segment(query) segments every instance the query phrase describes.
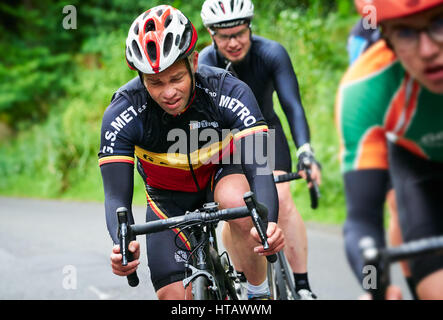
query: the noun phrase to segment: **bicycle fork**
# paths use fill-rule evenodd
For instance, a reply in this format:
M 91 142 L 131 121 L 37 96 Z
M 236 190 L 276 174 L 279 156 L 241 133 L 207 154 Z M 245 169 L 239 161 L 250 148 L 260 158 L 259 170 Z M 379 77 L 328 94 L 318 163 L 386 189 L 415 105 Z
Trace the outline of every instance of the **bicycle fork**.
M 207 260 L 209 253 L 208 245 L 206 244 L 197 247 L 193 257 L 194 261 L 194 266 L 188 262 L 185 263 L 185 267 L 191 271 L 191 275 L 183 280 L 183 284 L 185 289 L 189 286 L 190 283 L 193 283 L 192 291 L 195 299 L 198 300 L 208 300 L 212 295 L 216 295 L 218 288 L 216 280 L 212 274 L 209 271 Z M 204 238 L 204 234 L 202 234 L 197 241 L 195 235 L 191 235 L 191 243 L 201 243 L 202 239 L 205 243 L 206 241 L 201 238 Z

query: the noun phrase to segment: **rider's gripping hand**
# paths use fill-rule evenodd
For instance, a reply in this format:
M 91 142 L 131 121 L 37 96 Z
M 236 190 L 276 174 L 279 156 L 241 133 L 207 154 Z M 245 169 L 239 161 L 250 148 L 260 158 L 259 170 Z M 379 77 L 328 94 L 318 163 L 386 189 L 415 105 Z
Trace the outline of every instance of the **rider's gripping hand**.
M 120 276 L 126 276 L 132 274 L 137 268 L 140 263 L 139 261 L 140 251 L 140 246 L 139 242 L 135 241 L 131 241 L 129 244 L 129 251 L 133 253 L 134 261 L 129 262 L 127 266 L 122 266 L 122 255 L 120 252 L 120 246 L 116 245 L 113 247 L 112 252 L 110 257 L 111 261 L 111 265 L 113 273 Z
M 278 252 L 284 248 L 285 242 L 284 236 L 282 231 L 277 224 L 273 222 L 269 222 L 267 230 L 267 239 L 269 246 L 269 250 L 264 250 L 263 245 L 257 246 L 254 248 L 254 252 L 260 255 L 267 256 Z M 251 228 L 251 234 L 255 241 L 261 244 L 261 240 L 255 227 Z
M 298 160 L 297 169 L 302 177 L 307 180 L 306 170 L 308 169 L 311 170 L 311 178 L 317 185 L 321 185 L 321 167 L 320 163 L 316 160 L 312 149 L 310 145 L 306 143 L 298 149 L 297 154 Z M 311 182 L 307 187 L 312 187 Z

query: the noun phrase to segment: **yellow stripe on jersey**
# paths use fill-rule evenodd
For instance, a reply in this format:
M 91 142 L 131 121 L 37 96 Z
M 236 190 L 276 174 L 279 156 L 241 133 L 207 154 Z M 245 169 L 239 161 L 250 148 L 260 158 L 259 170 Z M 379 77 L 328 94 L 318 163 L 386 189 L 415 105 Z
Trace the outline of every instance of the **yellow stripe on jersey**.
M 137 146 L 135 148 L 135 153 L 138 158 L 156 165 L 184 170 L 189 170 L 188 155 L 181 153 L 159 153 L 151 152 Z M 203 165 L 207 164 L 214 160 L 218 161 L 220 152 L 227 147 L 228 147 L 232 139 L 232 134 L 228 134 L 223 141 L 214 143 L 204 148 L 195 151 L 190 154 L 190 158 L 194 170 L 197 169 Z
M 109 163 L 116 163 L 121 162 L 134 164 L 134 157 L 124 156 L 105 156 L 107 157 L 103 157 L 98 160 L 99 166 Z
M 268 126 L 266 125 L 260 125 L 262 126 L 258 126 L 251 128 L 243 130 L 235 134 L 234 137 L 235 140 L 238 140 L 246 136 L 259 132 L 267 132 L 268 130 Z

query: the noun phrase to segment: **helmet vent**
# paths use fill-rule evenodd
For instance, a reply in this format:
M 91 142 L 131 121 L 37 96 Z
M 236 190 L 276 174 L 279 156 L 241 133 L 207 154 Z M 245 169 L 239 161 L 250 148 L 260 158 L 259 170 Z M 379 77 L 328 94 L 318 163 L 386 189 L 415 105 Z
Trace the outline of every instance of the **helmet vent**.
M 182 25 L 186 25 L 187 21 L 187 19 L 183 14 L 179 14 L 179 16 L 178 14 L 179 20 Z
M 172 16 L 170 15 L 165 19 L 164 26 L 166 29 L 170 24 L 172 21 Z
M 164 12 L 163 9 L 161 9 L 156 12 L 156 13 L 158 17 L 162 17 L 161 16 L 163 13 Z
M 147 44 L 147 52 L 150 59 L 152 63 L 155 63 L 157 60 L 157 54 L 156 45 L 154 41 L 149 41 Z
M 139 48 L 136 41 L 134 39 L 132 42 L 132 49 L 133 53 L 136 57 L 138 60 L 142 60 L 142 56 Z
M 155 23 L 152 19 L 150 20 L 148 20 L 145 26 L 145 33 L 152 31 L 155 31 L 156 30 Z
M 139 25 L 137 22 L 136 27 L 135 25 L 133 32 L 134 30 L 135 35 L 138 35 L 139 33 Z
M 173 41 L 173 35 L 170 31 L 166 36 L 165 38 L 163 50 L 163 56 L 166 57 L 168 56 L 172 47 Z
M 183 50 L 184 47 L 187 47 L 191 38 L 191 33 L 189 29 L 186 29 L 184 33 L 180 43 L 179 48 L 181 50 Z
M 175 46 L 178 46 L 180 42 L 181 37 L 179 36 L 181 35 L 177 35 L 175 41 Z
M 220 7 L 224 14 L 226 14 L 225 7 L 224 9 L 224 4 L 223 3 L 219 1 L 220 2 L 218 2 Z
M 231 0 L 230 2 L 231 12 L 235 11 L 234 10 L 234 0 Z
M 143 21 L 149 14 L 151 10 L 147 10 L 144 14 L 142 18 Z

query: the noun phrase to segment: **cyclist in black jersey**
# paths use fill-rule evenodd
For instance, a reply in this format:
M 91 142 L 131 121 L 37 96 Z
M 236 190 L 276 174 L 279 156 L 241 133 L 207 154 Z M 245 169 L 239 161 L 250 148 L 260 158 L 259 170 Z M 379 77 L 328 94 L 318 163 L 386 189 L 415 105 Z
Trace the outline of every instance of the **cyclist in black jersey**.
M 178 10 L 170 6 L 164 5 L 152 8 L 140 15 L 130 27 L 126 43 L 126 57 L 128 65 L 140 75 L 116 91 L 103 117 L 99 161 L 104 185 L 106 220 L 109 233 L 115 245 L 111 255 L 111 266 L 115 274 L 125 276 L 135 271 L 139 263 L 140 247 L 138 241 L 131 241 L 129 248 L 136 258 L 125 267 L 121 265 L 122 258 L 118 244 L 116 208 L 123 206 L 131 209 L 134 163 L 145 183 L 147 199 L 147 221 L 162 219 L 199 208 L 204 203 L 211 200 L 219 202 L 221 207 L 244 206 L 242 195 L 250 189 L 256 194 L 258 200 L 268 208 L 268 238 L 270 249 L 265 252 L 249 218 L 239 219 L 229 222 L 232 232 L 232 239 L 243 258 L 245 275 L 252 284 L 259 285 L 266 281 L 266 261 L 263 256 L 278 252 L 284 245 L 284 236 L 276 223 L 278 218 L 278 196 L 266 156 L 267 126 L 249 87 L 223 70 L 204 66 L 198 67 L 198 54 L 194 49 L 197 39 L 197 34 L 191 22 Z M 189 249 L 188 234 L 176 229 L 147 236 L 147 252 L 151 278 L 159 299 L 184 299 L 185 293 L 182 282 L 185 272 L 183 255 L 190 253 L 176 248 L 175 242 L 178 238 Z M 217 172 L 233 165 L 226 160 L 235 160 L 236 155 L 243 169 L 244 175 L 221 181 Z M 256 145 L 262 146 L 265 152 L 257 152 Z M 130 212 L 130 223 L 134 219 Z M 231 194 L 227 200 L 225 194 Z
M 293 167 L 288 144 L 279 119 L 273 107 L 273 93 L 276 91 L 289 123 L 293 139 L 298 150 L 297 155 L 299 160 L 298 169 L 304 169 L 303 164 L 306 159 L 313 171 L 313 178 L 320 184 L 320 171 L 311 148 L 309 128 L 301 101 L 297 78 L 294 72 L 289 55 L 283 46 L 276 42 L 252 34 L 250 25 L 254 12 L 254 6 L 250 0 L 231 1 L 227 0 L 206 0 L 202 6 L 201 17 L 213 40 L 213 44 L 203 49 L 200 55 L 199 63 L 222 68 L 228 70 L 234 75 L 246 83 L 253 91 L 264 117 L 270 128 L 275 130 L 275 145 L 274 174 L 278 175 L 291 172 Z M 277 186 L 279 197 L 280 218 L 279 222 L 284 230 L 286 239 L 290 245 L 285 248 L 286 255 L 294 272 L 298 290 L 302 290 L 301 295 L 308 298 L 313 297 L 310 291 L 307 273 L 307 241 L 304 223 L 293 202 L 289 182 Z M 237 171 L 225 172 L 226 175 L 241 172 L 241 167 Z M 224 233 L 229 233 L 229 229 L 225 228 Z

